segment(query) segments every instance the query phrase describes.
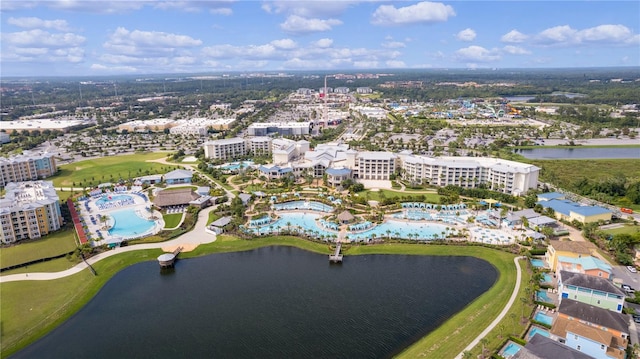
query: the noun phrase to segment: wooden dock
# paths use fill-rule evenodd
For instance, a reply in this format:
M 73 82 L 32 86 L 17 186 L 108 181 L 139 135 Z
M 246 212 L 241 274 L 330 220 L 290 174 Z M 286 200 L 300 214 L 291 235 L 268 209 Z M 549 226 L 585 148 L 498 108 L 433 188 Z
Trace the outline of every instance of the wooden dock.
M 161 267 L 171 267 L 173 266 L 178 255 L 181 251 L 183 247 L 178 247 L 171 253 L 167 253 L 160 255 L 157 259 Z
M 340 253 L 341 251 L 341 242 L 337 243 L 334 253 L 329 255 L 329 259 L 330 263 L 342 263 L 343 257 L 344 256 Z

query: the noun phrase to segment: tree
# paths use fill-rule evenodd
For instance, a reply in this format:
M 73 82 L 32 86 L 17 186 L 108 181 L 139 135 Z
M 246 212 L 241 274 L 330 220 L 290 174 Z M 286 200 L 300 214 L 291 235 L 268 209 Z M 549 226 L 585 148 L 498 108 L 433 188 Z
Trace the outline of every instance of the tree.
M 481 354 L 483 358 L 487 356 L 487 348 L 486 348 L 489 343 L 489 340 L 485 337 L 483 337 L 480 341 L 481 346 L 482 344 L 482 354 Z

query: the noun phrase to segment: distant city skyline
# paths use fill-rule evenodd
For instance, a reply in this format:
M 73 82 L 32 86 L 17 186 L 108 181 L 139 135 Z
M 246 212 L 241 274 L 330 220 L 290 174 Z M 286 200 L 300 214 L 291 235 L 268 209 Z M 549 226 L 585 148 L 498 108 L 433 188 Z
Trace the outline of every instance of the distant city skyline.
M 212 1 L 100 1 L 88 0 L 8 1 L 0 2 L 1 32 L 0 76 L 87 76 L 248 71 L 254 72 L 315 70 L 356 71 L 444 68 L 551 68 L 640 66 L 640 1 L 464 1 L 442 2 L 414 1 L 245 1 L 224 0 Z

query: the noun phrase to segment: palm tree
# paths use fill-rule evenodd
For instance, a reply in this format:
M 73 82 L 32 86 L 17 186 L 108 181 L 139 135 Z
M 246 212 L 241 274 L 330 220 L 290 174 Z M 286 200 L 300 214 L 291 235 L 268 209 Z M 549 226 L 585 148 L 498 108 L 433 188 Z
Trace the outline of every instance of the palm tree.
M 390 239 L 390 235 L 391 231 L 390 230 L 386 230 L 386 232 L 388 239 Z
M 486 337 L 483 337 L 480 341 L 480 342 L 482 346 L 482 354 L 481 354 L 483 358 L 486 356 L 486 346 L 488 345 L 489 341 Z
M 290 231 L 291 222 L 289 220 L 286 224 L 287 226 L 287 230 Z

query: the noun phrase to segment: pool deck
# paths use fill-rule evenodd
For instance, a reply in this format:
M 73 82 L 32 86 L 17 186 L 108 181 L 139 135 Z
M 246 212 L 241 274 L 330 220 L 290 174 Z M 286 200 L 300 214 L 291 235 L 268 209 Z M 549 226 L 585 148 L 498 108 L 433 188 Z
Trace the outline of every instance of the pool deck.
M 108 216 L 112 213 L 126 209 L 131 209 L 135 210 L 137 215 L 141 217 L 149 220 L 155 217 L 155 223 L 153 229 L 148 233 L 155 234 L 164 228 L 164 223 L 162 215 L 159 211 L 154 210 L 153 213 L 149 213 L 145 207 L 151 207 L 152 203 L 129 191 L 123 192 L 109 193 L 114 196 L 121 195 L 127 195 L 133 198 L 133 204 L 114 207 L 106 209 L 99 209 L 95 202 L 102 197 L 91 198 L 87 201 L 80 201 L 79 212 L 81 217 L 84 218 L 87 230 L 96 245 L 100 245 L 108 243 L 113 240 L 121 237 L 119 236 L 111 236 L 108 230 L 107 223 L 102 223 L 98 220 L 99 216 L 104 215 Z M 102 234 L 104 239 L 99 239 L 97 234 L 99 230 Z M 85 203 L 87 203 L 91 212 L 86 211 Z M 91 216 L 96 219 L 96 224 L 92 223 Z

